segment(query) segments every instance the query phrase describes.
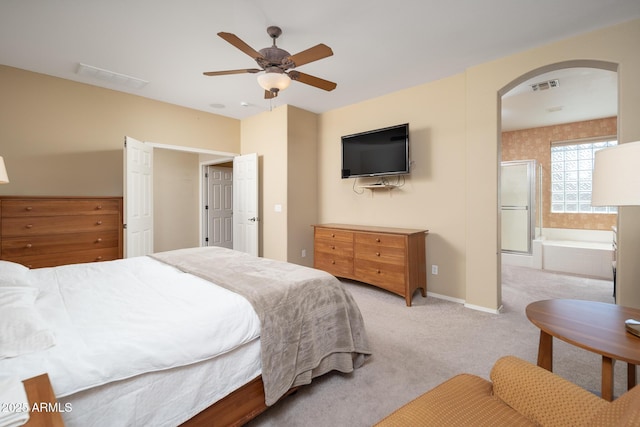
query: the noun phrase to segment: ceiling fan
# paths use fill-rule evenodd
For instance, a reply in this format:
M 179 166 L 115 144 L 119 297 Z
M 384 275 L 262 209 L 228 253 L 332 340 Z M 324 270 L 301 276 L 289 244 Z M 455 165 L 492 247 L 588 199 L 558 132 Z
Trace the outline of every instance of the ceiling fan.
M 282 30 L 276 26 L 269 26 L 267 32 L 273 41 L 272 46 L 256 51 L 233 33 L 219 32 L 219 36 L 255 60 L 260 68 L 241 69 L 235 70 L 203 72 L 207 76 L 213 76 L 248 73 L 258 73 L 265 71 L 258 76 L 258 82 L 265 90 L 265 99 L 275 98 L 279 92 L 289 86 L 291 80 L 298 81 L 302 83 L 328 91 L 335 89 L 337 84 L 333 82 L 300 72 L 293 69 L 302 65 L 334 55 L 332 49 L 324 44 L 319 44 L 294 55 L 276 46 L 276 39 L 282 34 Z

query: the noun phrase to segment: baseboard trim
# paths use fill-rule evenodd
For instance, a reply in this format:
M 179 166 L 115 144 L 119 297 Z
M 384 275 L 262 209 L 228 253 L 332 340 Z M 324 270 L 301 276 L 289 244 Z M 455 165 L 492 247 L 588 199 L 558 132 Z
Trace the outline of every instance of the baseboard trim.
M 490 309 L 486 307 L 469 304 L 465 303 L 464 305 L 466 309 L 467 308 L 473 309 L 479 311 L 485 312 L 493 314 L 501 314 L 503 308 L 502 304 L 499 308 L 495 309 Z
M 466 304 L 465 300 L 431 292 L 427 292 L 427 296 L 449 301 L 461 304 L 466 308 L 489 313 L 494 314 L 501 314 L 503 306 L 502 305 L 497 309 L 490 309 L 486 307 L 470 304 Z
M 427 296 L 449 301 L 461 304 L 463 304 L 466 302 L 462 299 L 456 298 L 445 295 L 435 293 L 431 292 L 427 292 Z

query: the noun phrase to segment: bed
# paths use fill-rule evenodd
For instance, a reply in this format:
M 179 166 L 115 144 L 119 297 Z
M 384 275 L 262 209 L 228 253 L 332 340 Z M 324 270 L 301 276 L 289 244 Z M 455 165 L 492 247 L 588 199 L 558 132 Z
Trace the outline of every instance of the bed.
M 58 400 L 72 409 L 62 415 L 67 426 L 118 426 L 231 425 L 244 423 L 294 389 L 329 371 L 352 372 L 371 354 L 361 314 L 352 297 L 333 276 L 321 271 L 288 263 L 265 259 L 222 248 L 208 247 L 184 249 L 140 257 L 98 263 L 78 264 L 30 270 L 18 264 L 0 260 L 0 375 L 10 373 L 23 379 L 47 372 Z

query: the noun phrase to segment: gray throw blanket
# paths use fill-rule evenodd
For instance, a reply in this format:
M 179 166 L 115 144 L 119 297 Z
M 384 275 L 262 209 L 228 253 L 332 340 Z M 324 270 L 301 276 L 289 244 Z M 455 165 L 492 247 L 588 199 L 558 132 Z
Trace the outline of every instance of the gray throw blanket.
M 312 379 L 332 370 L 350 372 L 362 365 L 366 357 L 371 354 L 362 316 L 352 296 L 334 276 L 322 271 L 285 262 L 259 258 L 240 252 L 218 247 L 201 247 L 158 253 L 150 256 L 183 271 L 208 280 L 243 296 L 252 304 L 261 322 L 261 343 L 262 375 L 267 405 L 272 405 L 292 387 L 310 383 Z

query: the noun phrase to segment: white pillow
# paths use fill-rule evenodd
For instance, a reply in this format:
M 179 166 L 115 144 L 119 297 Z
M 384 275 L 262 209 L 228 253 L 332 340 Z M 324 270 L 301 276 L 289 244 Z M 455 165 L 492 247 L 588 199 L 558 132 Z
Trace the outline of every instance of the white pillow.
M 3 260 L 0 260 L 0 287 L 9 286 L 28 286 L 28 276 L 29 268 L 17 263 Z
M 46 326 L 45 322 L 35 308 L 34 303 L 39 292 L 37 288 L 25 287 L 0 287 L 0 359 L 14 357 L 25 354 L 43 350 L 55 345 L 55 336 Z

